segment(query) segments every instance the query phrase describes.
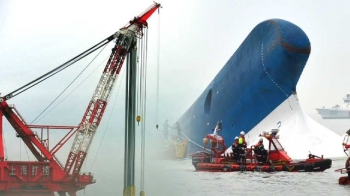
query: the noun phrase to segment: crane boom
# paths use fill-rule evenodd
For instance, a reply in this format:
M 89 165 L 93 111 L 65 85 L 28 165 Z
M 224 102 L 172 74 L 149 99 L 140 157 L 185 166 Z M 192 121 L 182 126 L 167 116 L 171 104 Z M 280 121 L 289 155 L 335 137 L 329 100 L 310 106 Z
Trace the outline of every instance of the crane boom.
M 76 192 L 85 189 L 86 186 L 96 182 L 93 176 L 90 172 L 86 173 L 79 173 L 85 159 L 92 141 L 103 115 L 114 85 L 116 81 L 123 64 L 125 57 L 131 58 L 133 63 L 127 65 L 127 72 L 130 73 L 131 67 L 135 70 L 136 64 L 136 54 L 138 38 L 142 38 L 147 26 L 147 20 L 160 6 L 160 4 L 155 3 L 143 13 L 132 20 L 125 26 L 118 31 L 97 44 L 54 69 L 45 74 L 2 97 L 0 95 L 0 166 L 2 173 L 0 179 L 0 195 L 19 195 L 26 196 L 39 195 L 52 196 L 55 192 L 61 195 L 65 195 L 76 196 Z M 13 104 L 7 104 L 8 100 L 31 88 L 70 66 L 81 59 L 107 44 L 113 40 L 116 42 L 96 88 L 80 123 L 78 126 L 35 125 L 28 125 Z M 3 136 L 3 116 L 7 119 L 17 133 L 17 137 L 21 139 L 32 153 L 37 160 L 35 161 L 7 161 Z M 73 135 L 76 135 L 65 165 L 61 164 L 55 155 Z M 52 149 L 49 145 L 49 129 L 70 130 Z M 134 97 L 135 88 L 129 90 L 130 97 Z M 32 130 L 34 129 L 41 129 L 40 134 Z M 130 122 L 134 122 L 130 116 Z M 130 173 L 134 173 L 129 167 Z
M 74 177 L 78 175 L 85 159 L 92 141 L 105 110 L 107 103 L 112 91 L 113 87 L 121 69 L 126 56 L 130 51 L 136 47 L 137 39 L 142 37 L 142 29 L 148 26 L 146 21 L 161 5 L 155 2 L 151 7 L 147 9 L 144 13 L 135 18 L 127 25 L 117 32 L 114 36 L 116 39 L 116 43 L 114 47 L 97 86 L 91 100 L 81 121 L 65 165 L 64 171 L 69 175 L 72 169 L 71 175 Z

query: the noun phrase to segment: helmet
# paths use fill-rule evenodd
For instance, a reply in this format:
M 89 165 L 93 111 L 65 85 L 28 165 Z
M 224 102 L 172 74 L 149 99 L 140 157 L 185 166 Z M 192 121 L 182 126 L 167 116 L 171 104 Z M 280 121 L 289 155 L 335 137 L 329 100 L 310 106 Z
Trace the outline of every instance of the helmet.
M 261 138 L 260 137 L 259 142 L 263 142 L 263 138 Z
M 245 133 L 246 132 L 242 131 L 241 130 L 240 135 L 245 135 Z
M 237 137 L 236 135 L 235 140 L 238 140 L 238 136 Z

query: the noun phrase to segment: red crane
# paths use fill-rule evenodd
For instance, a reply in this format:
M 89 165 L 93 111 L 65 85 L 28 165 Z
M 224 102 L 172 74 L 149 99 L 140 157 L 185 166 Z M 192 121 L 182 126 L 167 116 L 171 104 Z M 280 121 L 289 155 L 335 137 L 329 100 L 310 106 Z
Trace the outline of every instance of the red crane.
M 105 110 L 107 103 L 116 80 L 122 67 L 125 57 L 130 51 L 136 47 L 137 39 L 142 37 L 142 29 L 147 27 L 147 20 L 161 5 L 155 2 L 151 7 L 137 17 L 132 20 L 117 32 L 84 52 L 42 76 L 12 92 L 3 97 L 0 97 L 0 196 L 4 195 L 9 196 L 31 196 L 38 195 L 53 196 L 55 191 L 60 195 L 66 195 L 75 196 L 77 191 L 84 189 L 87 185 L 95 183 L 95 181 L 90 173 L 81 173 L 80 171 L 85 159 L 92 141 Z M 90 102 L 79 126 L 28 125 L 15 107 L 7 102 L 11 98 L 25 91 L 59 72 L 113 40 L 116 42 L 108 61 L 103 71 L 102 75 Z M 11 161 L 5 160 L 2 125 L 3 121 L 2 116 L 5 116 L 17 133 L 17 137 L 20 137 L 38 161 Z M 55 155 L 60 149 L 73 135 L 76 135 L 65 165 L 61 164 Z M 70 131 L 51 149 L 49 147 L 49 141 L 48 139 L 49 129 L 66 129 Z M 33 131 L 34 128 L 41 128 L 41 136 Z M 47 139 L 43 139 L 43 130 L 47 129 Z

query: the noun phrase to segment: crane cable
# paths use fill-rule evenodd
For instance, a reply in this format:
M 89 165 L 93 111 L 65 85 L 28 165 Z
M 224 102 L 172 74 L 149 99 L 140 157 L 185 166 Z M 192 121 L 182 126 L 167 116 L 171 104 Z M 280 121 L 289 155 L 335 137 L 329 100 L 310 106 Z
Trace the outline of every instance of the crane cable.
M 146 82 L 147 76 L 146 78 L 147 72 L 147 58 L 148 38 L 148 29 L 147 27 L 143 30 L 144 32 L 144 39 L 142 39 L 141 45 L 143 45 L 141 52 L 140 81 L 140 93 L 141 91 L 140 99 L 141 115 L 143 116 L 143 120 L 141 123 L 141 167 L 140 192 L 140 196 L 144 196 L 145 195 L 144 188 L 145 168 L 145 129 L 146 109 L 146 91 L 147 87 Z
M 114 39 L 114 34 L 113 34 L 87 50 L 76 56 L 68 61 L 57 67 L 47 73 L 28 83 L 17 89 L 6 95 L 5 96 L 6 100 L 7 100 L 31 88 L 51 77 L 56 74 L 63 70 L 87 56 L 105 45 Z M 4 98 L 0 98 L 0 102 L 2 102 Z
M 158 9 L 158 30 L 157 35 L 158 33 L 157 40 L 157 89 L 156 106 L 156 126 L 157 130 L 159 128 L 158 119 L 159 102 L 159 69 L 160 53 L 160 9 Z
M 104 46 L 96 55 L 88 64 L 76 77 L 72 80 L 69 84 L 55 99 L 40 113 L 30 124 L 32 124 L 37 121 L 37 120 L 53 103 L 68 89 L 81 75 L 92 63 L 100 54 L 106 47 L 109 44 L 105 44 Z
M 148 38 L 148 28 L 146 27 L 143 31 L 143 32 L 145 39 L 142 39 L 141 44 L 141 49 L 140 54 L 141 58 L 140 69 L 140 76 L 139 83 L 140 93 L 139 97 L 140 99 L 140 103 L 141 115 L 143 116 L 143 120 L 141 123 L 141 169 L 140 190 L 140 196 L 144 196 L 145 194 L 144 188 L 145 168 L 145 130 L 146 108 L 146 96 L 147 84 L 146 86 L 147 78 L 147 60 Z M 158 95 L 159 82 L 158 84 L 159 78 L 159 73 L 158 75 L 159 69 L 159 8 L 158 10 L 158 56 L 157 71 L 158 69 L 157 76 L 157 96 L 156 121 L 157 125 L 156 126 L 158 129 L 158 99 L 159 93 Z M 141 118 L 136 119 L 141 121 Z
M 135 118 L 138 124 L 138 126 L 141 119 L 142 114 L 140 114 L 141 110 L 141 88 L 142 84 L 141 77 L 141 70 L 143 59 L 143 54 L 142 52 L 144 47 L 142 43 L 143 40 L 141 36 L 140 38 L 137 42 L 137 55 L 136 79 L 136 114 L 138 114 L 139 115 Z M 144 33 L 142 28 L 142 34 Z
M 141 45 L 139 39 L 136 44 L 137 51 L 136 52 L 136 70 L 136 94 L 135 92 L 136 100 L 136 111 L 135 111 L 137 115 L 136 120 L 139 127 L 139 123 L 141 120 L 141 116 L 139 107 L 140 93 L 138 91 L 140 84 L 139 86 L 140 74 L 140 53 Z
M 54 106 L 47 112 L 46 113 L 45 115 L 41 116 L 42 117 L 36 120 L 39 121 L 47 115 L 52 111 L 59 105 L 69 96 L 85 82 L 92 74 L 96 73 L 96 71 L 101 65 L 106 63 L 109 57 L 107 57 L 92 71 L 91 72 L 88 76 L 87 76 L 72 90 L 63 98 Z

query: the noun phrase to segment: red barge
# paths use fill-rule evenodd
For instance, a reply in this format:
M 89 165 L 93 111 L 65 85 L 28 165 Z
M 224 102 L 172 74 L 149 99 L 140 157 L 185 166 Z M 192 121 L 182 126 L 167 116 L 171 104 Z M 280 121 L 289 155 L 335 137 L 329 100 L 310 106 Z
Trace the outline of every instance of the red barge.
M 204 150 L 190 155 L 192 158 L 192 163 L 196 170 L 197 171 L 220 172 L 249 171 L 275 172 L 279 171 L 298 172 L 320 172 L 330 168 L 332 164 L 332 159 L 324 159 L 323 156 L 319 157 L 310 153 L 307 159 L 299 161 L 293 161 L 287 154 L 287 153 L 279 142 L 278 129 L 274 129 L 269 132 L 265 132 L 259 135 L 268 141 L 268 148 L 263 155 L 256 153 L 253 147 L 245 148 L 243 152 L 243 156 L 240 154 L 243 158 L 239 159 L 233 153 L 225 154 L 226 148 L 224 140 L 221 136 L 213 136 L 212 134 L 208 134 L 203 140 L 204 146 Z M 209 148 L 205 148 L 209 140 L 212 147 Z

